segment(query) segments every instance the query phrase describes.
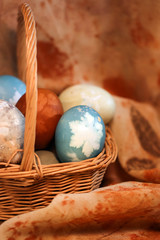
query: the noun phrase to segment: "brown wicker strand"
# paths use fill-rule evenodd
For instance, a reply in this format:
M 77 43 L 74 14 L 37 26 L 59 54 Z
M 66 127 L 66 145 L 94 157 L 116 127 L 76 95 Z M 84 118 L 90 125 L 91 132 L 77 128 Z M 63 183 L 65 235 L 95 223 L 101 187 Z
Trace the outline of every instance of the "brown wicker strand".
M 21 51 L 26 53 L 26 62 L 27 66 L 24 70 L 26 70 L 26 74 L 25 78 L 26 82 L 26 109 L 25 124 L 24 147 L 24 151 L 20 169 L 22 171 L 28 171 L 32 169 L 34 160 L 35 159 L 34 155 L 35 139 L 36 121 L 37 107 L 37 64 L 36 57 L 37 53 L 36 44 L 36 34 L 35 23 L 33 15 L 29 5 L 25 3 L 21 5 L 19 13 L 18 24 L 18 42 L 17 47 L 19 48 L 17 52 L 19 53 Z M 24 56 L 20 53 L 19 57 L 19 62 L 23 61 Z M 22 35 L 25 35 L 26 39 L 25 44 L 21 39 L 23 38 Z M 23 48 L 27 48 L 24 51 Z
M 11 156 L 8 161 L 9 162 L 6 162 L 5 166 L 8 167 L 6 166 L 10 166 L 9 165 L 12 160 L 16 155 L 17 153 L 22 152 L 23 152 L 23 149 L 16 149 Z

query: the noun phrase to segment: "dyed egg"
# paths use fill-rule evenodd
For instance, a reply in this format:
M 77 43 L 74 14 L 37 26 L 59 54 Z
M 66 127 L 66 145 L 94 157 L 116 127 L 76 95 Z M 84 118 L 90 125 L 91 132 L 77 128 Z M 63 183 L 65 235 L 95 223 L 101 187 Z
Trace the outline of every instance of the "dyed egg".
M 17 149 L 23 149 L 24 137 L 25 119 L 22 113 L 13 105 L 4 100 L 0 100 L 0 161 L 3 162 L 8 162 L 12 155 Z M 11 161 L 12 163 L 16 163 L 20 162 L 21 158 L 21 153 L 18 153 Z
M 78 84 L 80 85 L 75 85 L 70 87 L 66 89 L 59 95 L 59 99 L 61 100 L 63 107 L 64 111 L 66 111 L 70 108 L 74 106 L 81 105 L 86 105 L 91 107 L 97 111 L 101 116 L 105 124 L 109 122 L 113 117 L 115 112 L 116 105 L 115 104 L 114 98 L 106 90 L 96 86 L 94 86 L 90 84 Z
M 63 108 L 61 103 L 58 97 L 53 91 L 39 88 L 38 91 L 37 111 L 36 132 L 36 137 L 35 148 L 38 149 L 45 149 L 52 139 L 54 135 L 57 124 L 59 120 L 63 113 Z M 25 115 L 26 108 L 25 95 L 25 93 L 19 100 L 16 105 L 17 108 Z
M 59 162 L 57 158 L 53 152 L 45 150 L 38 150 L 40 151 L 36 151 L 36 153 L 39 157 L 42 165 L 47 165 L 60 163 Z
M 103 121 L 100 115 L 92 108 L 85 105 L 81 105 L 68 109 L 62 116 L 58 123 L 55 134 L 55 147 L 58 157 L 61 162 L 70 162 L 79 161 L 97 156 L 102 150 L 104 146 L 105 140 L 105 126 Z
M 7 75 L 2 75 L 4 76 L 0 76 L 0 99 L 8 101 L 10 103 L 15 105 L 20 98 L 26 91 L 26 86 L 24 82 L 23 82 L 19 79 L 13 76 Z

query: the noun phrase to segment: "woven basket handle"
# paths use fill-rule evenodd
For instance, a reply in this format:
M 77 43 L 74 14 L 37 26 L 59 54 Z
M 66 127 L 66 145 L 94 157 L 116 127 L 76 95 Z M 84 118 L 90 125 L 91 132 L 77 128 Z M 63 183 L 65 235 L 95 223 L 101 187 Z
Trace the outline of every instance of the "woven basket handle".
M 34 160 L 34 149 L 35 145 L 36 127 L 37 105 L 37 51 L 36 32 L 34 16 L 30 7 L 28 4 L 24 3 L 19 7 L 18 18 L 17 44 L 17 52 L 18 74 L 19 78 L 26 83 L 26 109 L 25 122 L 24 145 L 24 150 L 23 157 L 21 162 L 20 171 L 30 171 L 32 168 Z

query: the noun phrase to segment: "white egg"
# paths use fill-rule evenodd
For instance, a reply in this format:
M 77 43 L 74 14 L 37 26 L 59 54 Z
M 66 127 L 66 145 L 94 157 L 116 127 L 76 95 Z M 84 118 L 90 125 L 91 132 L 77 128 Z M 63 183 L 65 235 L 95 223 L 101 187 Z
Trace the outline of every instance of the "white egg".
M 13 105 L 4 100 L 0 100 L 0 161 L 3 162 L 8 162 L 14 152 L 18 149 L 22 149 L 23 147 L 24 137 L 25 119 L 22 113 Z M 17 153 L 11 162 L 16 163 L 20 162 L 21 158 L 21 153 Z
M 38 150 L 40 151 L 36 151 L 36 153 L 39 157 L 42 165 L 46 165 L 55 164 L 59 163 L 59 162 L 56 157 L 54 153 L 50 151 L 44 150 Z
M 59 96 L 59 98 L 62 103 L 64 111 L 66 111 L 72 107 L 79 105 L 86 105 L 93 108 L 94 109 L 99 113 L 103 120 L 105 124 L 109 122 L 113 117 L 114 116 L 116 107 L 114 99 L 111 94 L 104 89 L 90 84 L 79 84 L 70 87 L 64 90 Z

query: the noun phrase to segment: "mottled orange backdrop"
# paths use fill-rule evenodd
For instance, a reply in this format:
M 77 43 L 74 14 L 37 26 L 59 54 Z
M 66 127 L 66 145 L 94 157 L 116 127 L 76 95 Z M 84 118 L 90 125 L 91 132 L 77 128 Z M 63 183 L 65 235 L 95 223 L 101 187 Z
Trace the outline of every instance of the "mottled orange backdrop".
M 66 0 L 36 0 L 34 1 L 27 1 L 33 9 L 37 26 L 38 50 L 38 86 L 52 89 L 57 93 L 61 92 L 67 86 L 81 82 L 91 82 L 102 87 L 119 96 L 123 96 L 141 101 L 149 101 L 160 109 L 160 6 L 160 1 L 144 0 L 123 0 L 119 1 L 115 0 L 103 0 L 99 1 L 93 0 Z M 0 40 L 0 48 L 4 48 L 0 53 L 0 58 L 2 62 L 0 69 L 0 74 L 11 73 L 17 75 L 15 62 L 16 26 L 17 5 L 25 1 L 11 0 L 0 0 L 0 29 L 1 33 Z

